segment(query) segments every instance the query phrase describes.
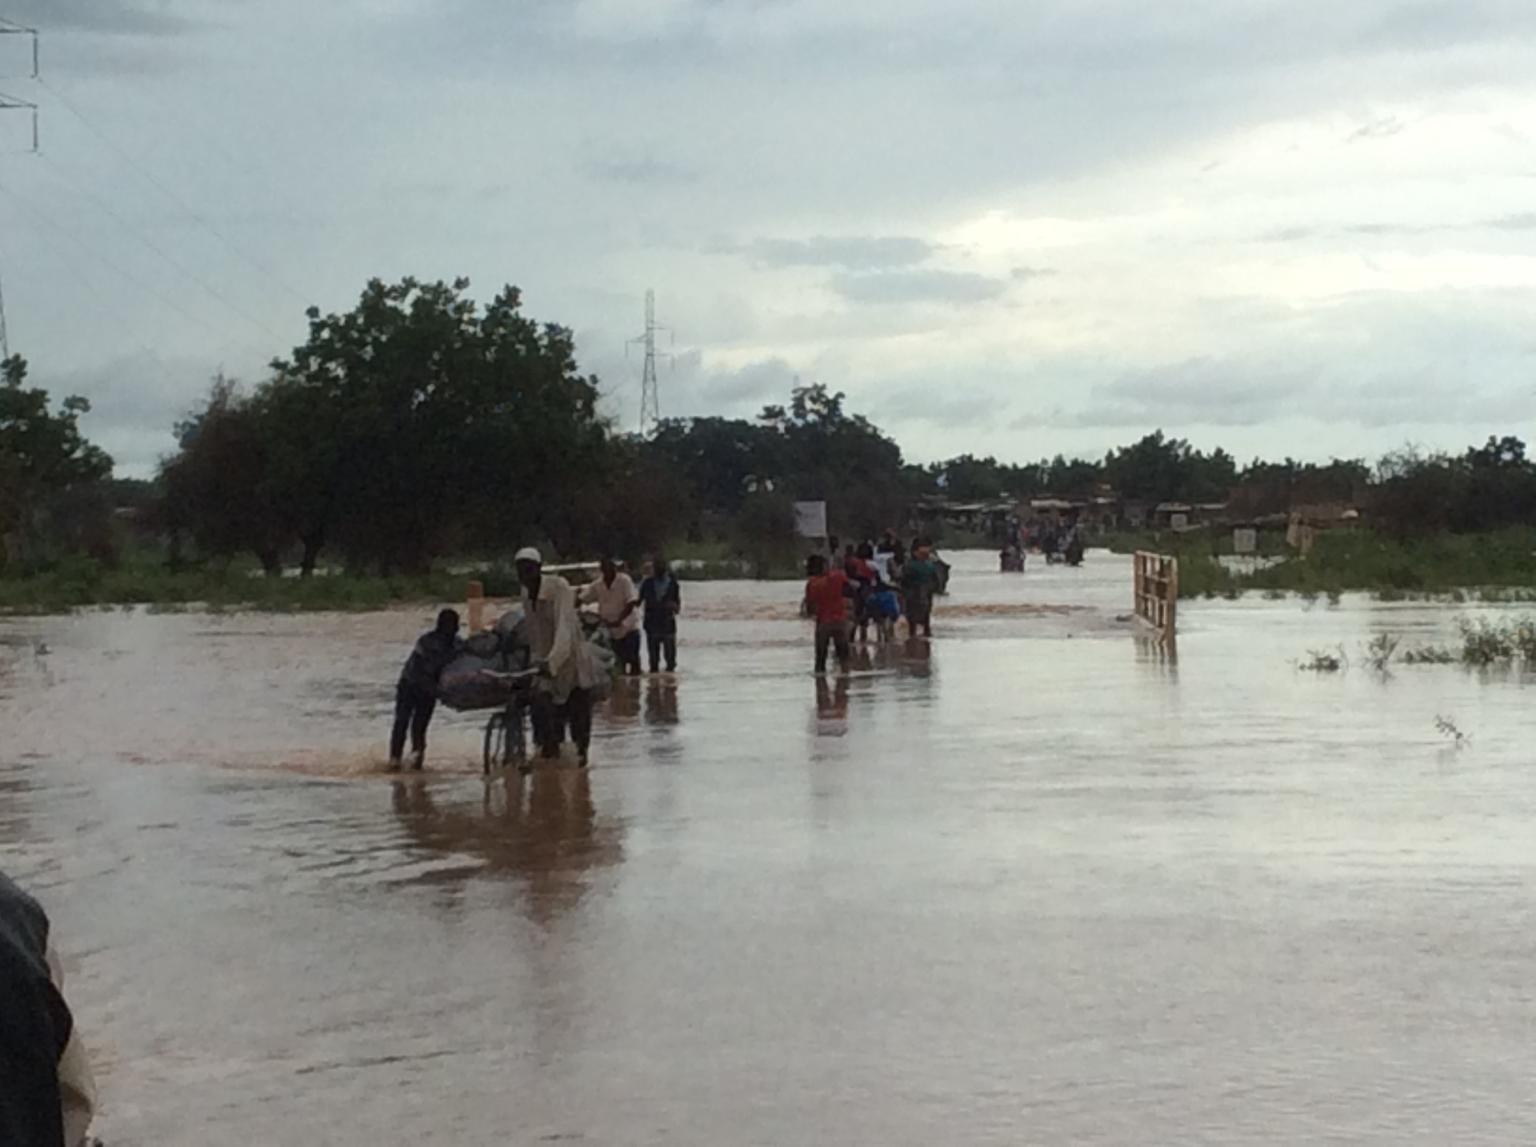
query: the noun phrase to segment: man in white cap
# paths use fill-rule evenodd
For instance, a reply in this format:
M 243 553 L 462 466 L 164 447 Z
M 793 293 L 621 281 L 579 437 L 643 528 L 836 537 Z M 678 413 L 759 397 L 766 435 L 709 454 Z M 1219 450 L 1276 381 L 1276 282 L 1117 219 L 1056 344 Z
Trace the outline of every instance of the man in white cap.
M 532 659 L 542 670 L 534 689 L 531 711 L 533 731 L 545 758 L 558 757 L 564 725 L 568 721 L 581 766 L 587 763 L 591 732 L 593 687 L 600 669 L 583 639 L 574 590 L 564 578 L 543 572 L 541 553 L 528 546 L 515 554 L 514 564 L 522 590 L 522 605 Z

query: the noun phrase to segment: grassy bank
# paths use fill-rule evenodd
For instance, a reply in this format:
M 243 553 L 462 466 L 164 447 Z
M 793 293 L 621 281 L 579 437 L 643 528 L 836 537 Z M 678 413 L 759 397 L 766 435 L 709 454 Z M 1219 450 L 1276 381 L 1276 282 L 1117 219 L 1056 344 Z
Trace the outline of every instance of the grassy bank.
M 158 561 L 144 560 L 109 567 L 81 558 L 26 577 L 0 577 L 0 614 L 50 614 L 91 607 L 147 606 L 162 613 L 197 608 L 283 612 L 370 611 L 401 604 L 462 602 L 469 580 L 480 580 L 489 596 L 504 599 L 519 592 L 511 567 L 498 564 L 476 569 L 464 561 L 447 563 L 455 572 L 441 569 L 424 576 L 383 577 L 328 573 L 309 578 L 264 576 L 249 566 L 205 567 L 171 571 Z M 682 581 L 741 579 L 752 574 L 740 559 L 710 554 L 683 554 L 677 560 Z M 793 577 L 798 572 L 789 565 L 768 570 L 768 577 Z
M 1364 529 L 1321 532 L 1308 556 L 1290 555 L 1269 567 L 1246 573 L 1231 571 L 1217 559 L 1231 548 L 1229 533 L 1148 536 L 1140 547 L 1172 553 L 1180 558 L 1181 596 L 1233 596 L 1247 591 L 1332 597 L 1345 592 L 1369 592 L 1386 601 L 1420 597 L 1445 597 L 1455 600 L 1519 601 L 1536 600 L 1536 530 L 1522 528 L 1479 534 L 1440 534 L 1404 540 Z
M 364 611 L 384 608 L 394 603 L 455 601 L 464 598 L 467 576 L 441 573 L 415 578 L 384 578 L 337 575 L 308 578 L 254 576 L 247 569 L 193 569 L 174 572 L 155 565 L 126 565 L 109 569 L 88 561 L 77 561 L 24 578 L 0 578 L 0 613 L 53 613 L 96 606 L 143 605 L 168 612 L 195 606 L 217 609 L 250 609 L 291 612 L 308 611 Z

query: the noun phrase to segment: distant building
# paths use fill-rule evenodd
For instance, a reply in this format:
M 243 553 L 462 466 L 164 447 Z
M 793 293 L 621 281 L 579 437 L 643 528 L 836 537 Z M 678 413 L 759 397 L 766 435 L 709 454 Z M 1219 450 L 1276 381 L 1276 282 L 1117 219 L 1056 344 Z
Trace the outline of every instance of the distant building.
M 1007 534 L 1009 521 L 1017 506 L 1012 500 L 1004 499 L 965 502 L 932 496 L 926 496 L 919 499 L 912 510 L 919 529 L 931 534 L 942 534 L 945 527 L 984 536 L 990 541 L 1001 543 Z

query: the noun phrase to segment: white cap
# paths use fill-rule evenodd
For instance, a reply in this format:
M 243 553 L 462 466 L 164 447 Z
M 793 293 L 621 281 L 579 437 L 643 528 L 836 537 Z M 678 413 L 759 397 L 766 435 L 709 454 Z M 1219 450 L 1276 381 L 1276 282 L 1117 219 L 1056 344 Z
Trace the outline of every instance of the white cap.
M 533 547 L 524 547 L 517 552 L 514 557 L 514 564 L 524 562 L 529 562 L 539 565 L 543 565 L 541 555 L 538 549 Z

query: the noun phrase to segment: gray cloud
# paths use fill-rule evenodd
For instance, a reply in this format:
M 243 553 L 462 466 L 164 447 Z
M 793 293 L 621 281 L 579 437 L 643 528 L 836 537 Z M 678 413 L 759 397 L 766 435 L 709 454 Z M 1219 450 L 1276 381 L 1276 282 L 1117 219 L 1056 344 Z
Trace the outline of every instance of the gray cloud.
M 1350 134 L 1348 138 L 1350 142 L 1387 138 L 1401 133 L 1408 126 L 1397 116 L 1388 116 L 1374 120 L 1362 125 Z
M 676 162 L 647 155 L 596 157 L 579 165 L 584 174 L 601 181 L 633 185 L 676 185 L 697 182 L 701 176 L 697 170 Z
M 940 384 L 933 386 L 906 387 L 882 395 L 872 413 L 875 421 L 909 425 L 920 424 L 955 429 L 985 421 L 1002 407 L 998 397 L 985 391 Z
M 892 304 L 932 302 L 958 304 L 996 299 L 1007 290 L 1007 282 L 981 274 L 934 269 L 918 269 L 906 271 L 876 272 L 836 275 L 831 282 L 832 289 L 851 302 L 871 304 Z
M 758 263 L 775 267 L 838 267 L 854 271 L 910 267 L 926 261 L 936 252 L 935 246 L 924 239 L 906 236 L 818 236 L 808 239 L 759 239 L 746 249 Z
M 1203 357 L 1127 372 L 1109 382 L 1092 387 L 1086 407 L 1056 413 L 1053 423 L 1076 427 L 1126 428 L 1160 425 L 1254 426 L 1277 418 L 1306 403 L 1316 384 L 1303 369 L 1283 367 L 1270 362 L 1245 362 Z
M 174 448 L 173 426 L 189 414 L 206 393 L 215 369 L 198 360 L 164 360 L 145 351 L 96 366 L 51 372 L 45 363 L 35 364 L 29 381 L 46 388 L 57 401 L 68 395 L 81 395 L 91 401 L 91 410 L 81 421 L 83 432 L 113 455 L 118 475 L 143 477 L 151 474 L 158 460 Z
M 249 377 L 303 331 L 296 302 L 138 176 L 139 163 L 303 295 L 329 309 L 350 306 L 367 276 L 471 277 L 481 298 L 509 278 L 528 288 L 532 314 L 576 327 L 582 363 L 602 375 L 615 416 L 631 425 L 639 405 L 634 363 L 623 358 L 648 286 L 688 353 L 663 380 L 663 412 L 749 414 L 786 393 L 797 371 L 845 390 L 921 457 L 978 447 L 1010 457 L 1103 448 L 1124 424 L 1167 409 L 1257 447 L 1334 449 L 1348 435 L 1402 437 L 1386 419 L 1502 409 L 1532 374 L 1526 303 L 1479 292 L 1371 301 L 1290 290 L 1293 250 L 1265 249 L 1276 277 L 1257 284 L 1251 251 L 1222 235 L 1246 224 L 1274 242 L 1523 253 L 1536 226 L 1505 139 L 1536 89 L 1536 5 L 1523 1 L 1245 0 L 1178 7 L 1133 0 L 975 0 L 958 6 L 937 0 L 521 0 L 327 0 L 164 0 L 0 0 L 7 14 L 45 27 L 44 64 L 98 131 L 88 131 L 41 90 L 46 162 L 12 165 L 0 201 L 12 338 L 37 370 L 98 372 L 90 431 L 143 459 L 221 363 Z M 1411 170 L 1338 161 L 1348 134 L 1414 133 L 1445 110 L 1468 118 L 1465 149 L 1423 148 Z M 1166 202 L 1188 206 L 1190 233 L 1148 235 L 1138 219 Z M 1009 225 L 1025 218 L 1066 223 L 1043 251 L 1016 244 Z M 1052 265 L 1062 267 L 1061 302 L 1005 310 L 1031 290 Z M 158 248 L 284 337 L 272 340 L 155 252 Z M 165 372 L 110 372 L 142 345 L 165 356 Z M 995 211 L 1000 225 L 945 251 L 946 234 Z M 129 220 L 119 227 L 66 186 L 87 188 Z M 1390 386 L 1424 378 L 1439 388 L 1399 402 Z M 1159 326 L 1152 335 L 1129 294 L 1138 285 Z M 1449 282 L 1479 260 L 1443 260 Z M 816 275 L 835 293 L 791 289 Z M 1165 387 L 1163 405 L 1138 396 Z
M 1474 232 L 1482 230 L 1517 232 L 1536 230 L 1536 212 L 1527 212 L 1467 221 L 1405 222 L 1370 221 L 1330 225 L 1293 225 L 1266 231 L 1259 238 L 1266 242 L 1289 243 L 1330 236 L 1357 235 L 1373 237 L 1414 236 L 1453 232 Z
M 105 34 L 162 35 L 184 32 L 196 26 L 197 21 L 177 10 L 186 6 L 159 0 L 140 2 L 133 0 L 8 0 L 5 16 L 16 23 L 37 28 L 44 32 L 63 29 Z
M 1278 327 L 1262 336 L 1255 331 L 1252 348 L 1237 354 L 1199 357 L 1127 371 L 1087 387 L 1087 402 L 1056 408 L 1050 422 L 1066 428 L 1117 431 L 1198 426 L 1257 430 L 1283 422 L 1355 427 L 1385 441 L 1383 432 L 1405 427 L 1480 426 L 1483 433 L 1527 422 L 1533 402 L 1527 380 L 1536 364 L 1536 345 L 1518 320 L 1523 307 L 1536 300 L 1536 292 L 1481 292 L 1468 297 L 1449 291 L 1419 299 L 1386 293 L 1361 295 L 1302 320 L 1299 327 Z M 1363 363 L 1357 355 L 1362 333 L 1393 331 L 1392 344 Z

